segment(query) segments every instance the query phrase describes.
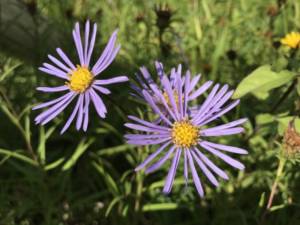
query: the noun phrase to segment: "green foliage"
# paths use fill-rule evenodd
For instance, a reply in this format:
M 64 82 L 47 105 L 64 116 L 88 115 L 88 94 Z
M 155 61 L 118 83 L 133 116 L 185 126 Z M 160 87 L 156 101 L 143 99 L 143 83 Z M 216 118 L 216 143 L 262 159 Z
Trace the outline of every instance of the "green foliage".
M 275 225 L 300 223 L 299 212 L 299 159 L 285 159 L 283 137 L 290 121 L 295 119 L 296 128 L 300 133 L 299 110 L 299 92 L 300 51 L 281 46 L 279 41 L 287 32 L 300 30 L 300 2 L 291 0 L 283 1 L 239 0 L 157 1 L 119 0 L 0 0 L 0 183 L 0 224 L 17 225 L 124 224 L 231 224 L 270 224 Z M 169 163 L 155 174 L 147 175 L 143 172 L 135 173 L 134 168 L 146 158 L 156 147 L 135 147 L 124 143 L 123 136 L 127 131 L 123 125 L 129 114 L 138 114 L 146 118 L 151 116 L 146 108 L 130 96 L 130 88 L 125 85 L 113 86 L 111 96 L 102 96 L 109 112 L 106 120 L 100 120 L 92 109 L 91 122 L 87 132 L 78 132 L 73 126 L 62 137 L 59 132 L 71 111 L 72 106 L 45 127 L 36 126 L 33 119 L 38 113 L 31 110 L 33 105 L 54 98 L 55 94 L 39 94 L 35 89 L 39 86 L 51 86 L 62 85 L 61 81 L 39 72 L 37 68 L 47 60 L 47 54 L 55 54 L 55 47 L 61 47 L 73 59 L 77 59 L 71 33 L 75 21 L 83 22 L 87 19 L 97 23 L 99 30 L 93 63 L 101 52 L 110 34 L 115 28 L 119 28 L 118 41 L 123 45 L 116 61 L 100 76 L 127 75 L 132 81 L 139 67 L 144 65 L 154 72 L 154 60 L 162 60 L 167 70 L 180 63 L 193 74 L 202 73 L 202 78 L 198 86 L 208 80 L 227 84 L 236 89 L 234 97 L 241 98 L 241 105 L 234 111 L 223 117 L 221 123 L 243 117 L 249 118 L 243 135 L 217 138 L 218 142 L 248 149 L 249 154 L 238 158 L 246 167 L 245 171 L 238 172 L 215 158 L 211 158 L 230 175 L 229 181 L 220 180 L 220 186 L 216 188 L 211 186 L 205 176 L 200 176 L 207 195 L 202 200 L 198 197 L 191 180 L 186 186 L 183 176 L 183 165 L 180 164 L 171 194 L 167 197 L 161 193 Z M 278 183 L 271 206 L 267 209 L 273 184 Z
M 241 82 L 238 86 L 234 94 L 233 98 L 240 98 L 249 93 L 251 93 L 257 97 L 264 96 L 266 96 L 268 92 L 275 88 L 279 87 L 286 84 L 295 78 L 296 74 L 287 70 L 277 73 L 271 70 L 271 66 L 266 65 L 258 68 L 241 81 Z

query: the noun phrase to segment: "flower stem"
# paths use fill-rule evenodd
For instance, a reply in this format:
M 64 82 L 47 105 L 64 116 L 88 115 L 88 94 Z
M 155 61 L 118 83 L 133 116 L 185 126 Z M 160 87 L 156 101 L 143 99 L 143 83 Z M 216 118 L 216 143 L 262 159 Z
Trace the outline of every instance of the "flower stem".
M 272 186 L 271 192 L 268 200 L 267 209 L 268 211 L 272 206 L 273 200 L 276 192 L 279 181 L 282 176 L 283 172 L 283 170 L 286 160 L 284 157 L 281 157 L 279 160 L 278 169 L 277 167 L 276 177 L 274 182 Z

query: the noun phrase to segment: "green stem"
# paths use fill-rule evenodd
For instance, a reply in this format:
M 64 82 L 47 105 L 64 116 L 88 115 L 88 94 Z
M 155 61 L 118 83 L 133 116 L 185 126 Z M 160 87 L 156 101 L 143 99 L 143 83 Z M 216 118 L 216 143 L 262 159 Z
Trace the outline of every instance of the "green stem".
M 280 157 L 279 163 L 276 174 L 276 177 L 274 182 L 272 186 L 271 192 L 269 198 L 267 206 L 267 210 L 269 210 L 272 206 L 273 201 L 277 188 L 279 181 L 282 176 L 285 163 L 286 163 L 286 159 L 282 157 L 281 159 Z

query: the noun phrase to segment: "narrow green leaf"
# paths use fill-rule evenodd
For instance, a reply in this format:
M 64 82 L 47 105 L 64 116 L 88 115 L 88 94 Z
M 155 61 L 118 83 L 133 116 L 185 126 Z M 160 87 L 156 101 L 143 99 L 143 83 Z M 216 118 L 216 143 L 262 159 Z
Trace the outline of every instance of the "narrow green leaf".
M 77 161 L 82 154 L 86 151 L 93 141 L 94 140 L 91 140 L 87 143 L 85 145 L 84 141 L 85 140 L 81 141 L 71 157 L 64 165 L 62 169 L 64 171 L 68 170 L 69 169 L 73 166 L 74 166 Z
M 130 150 L 128 149 L 132 149 L 133 147 L 127 144 L 122 144 L 124 145 L 121 145 L 113 147 L 102 149 L 101 149 L 97 151 L 97 155 L 101 156 L 104 155 L 112 155 L 124 152 Z
M 104 179 L 106 184 L 109 189 L 109 190 L 114 196 L 118 196 L 119 192 L 117 185 L 115 181 L 111 176 L 111 175 L 104 170 L 103 166 L 98 164 L 99 163 L 93 162 L 92 164 Z
M 54 132 L 55 128 L 56 127 L 51 127 L 45 134 L 45 129 L 42 125 L 40 128 L 40 132 L 39 143 L 37 150 L 39 158 L 43 166 L 45 164 L 46 156 L 46 142 L 47 140 L 51 135 Z
M 179 205 L 176 203 L 158 203 L 154 204 L 147 204 L 143 206 L 142 211 L 146 212 L 147 211 L 156 211 L 169 210 L 173 210 L 179 208 Z
M 2 81 L 9 75 L 18 67 L 21 65 L 22 65 L 22 63 L 18 63 L 16 64 L 4 71 L 5 72 L 1 75 L 0 79 L 0 83 Z
M 12 151 L 4 149 L 0 149 L 0 154 L 1 154 L 11 157 L 15 158 L 30 164 L 36 166 L 37 166 L 37 163 L 33 160 L 30 158 L 15 151 Z
M 107 217 L 111 211 L 114 206 L 122 199 L 122 196 L 117 196 L 119 197 L 114 198 L 109 205 L 105 213 L 105 217 Z
M 48 164 L 48 165 L 45 166 L 45 170 L 48 171 L 46 170 L 50 170 L 54 169 L 63 163 L 65 159 L 65 157 L 61 157 L 63 158 L 60 158 L 57 160 L 53 162 Z

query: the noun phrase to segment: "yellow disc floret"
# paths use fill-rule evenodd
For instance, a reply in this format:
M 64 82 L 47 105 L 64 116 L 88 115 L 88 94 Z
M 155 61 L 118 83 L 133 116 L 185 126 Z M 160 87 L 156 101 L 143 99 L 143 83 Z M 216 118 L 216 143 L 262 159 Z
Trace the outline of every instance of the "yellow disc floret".
M 176 106 L 179 107 L 179 96 L 176 90 L 174 91 L 173 92 L 173 97 L 175 101 Z M 166 91 L 165 93 L 164 91 L 163 96 L 164 98 L 169 107 L 172 107 L 172 105 L 169 97 Z M 184 98 L 182 95 L 182 102 Z
M 185 121 L 175 122 L 174 124 L 171 132 L 172 138 L 173 143 L 179 147 L 186 147 L 188 148 L 192 146 L 197 144 L 199 137 L 199 128 L 195 126 L 189 121 L 183 120 Z
M 300 44 L 300 33 L 298 32 L 292 32 L 288 34 L 285 37 L 280 40 L 281 42 L 281 44 L 288 46 L 291 48 L 298 48 Z
M 91 84 L 93 80 L 93 74 L 85 67 L 77 66 L 76 70 L 73 70 L 70 75 L 70 79 L 66 84 L 72 91 L 80 93 L 84 92 Z

